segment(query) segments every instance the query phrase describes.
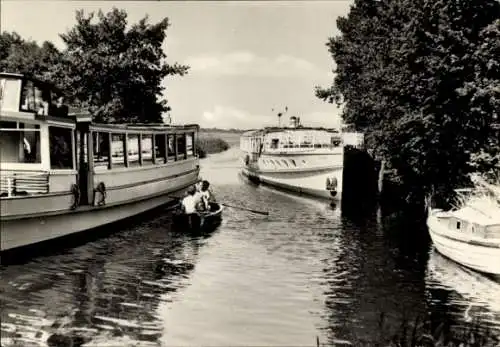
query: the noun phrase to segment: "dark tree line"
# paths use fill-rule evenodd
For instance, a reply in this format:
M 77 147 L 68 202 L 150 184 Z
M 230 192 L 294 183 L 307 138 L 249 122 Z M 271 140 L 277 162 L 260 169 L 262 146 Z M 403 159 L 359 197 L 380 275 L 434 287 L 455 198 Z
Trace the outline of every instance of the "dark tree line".
M 330 88 L 317 88 L 316 95 L 322 99 L 344 105 L 343 120 L 365 134 L 367 144 L 397 172 L 402 187 L 411 201 L 422 201 L 425 194 L 432 192 L 446 193 L 460 185 L 467 184 L 467 174 L 476 170 L 499 175 L 500 153 L 499 133 L 493 126 L 499 122 L 500 104 L 500 3 L 495 0 L 355 0 L 348 15 L 337 20 L 340 35 L 329 39 L 327 46 L 336 64 L 334 80 Z
M 23 73 L 53 83 L 61 89 L 73 106 L 87 110 L 92 114 L 95 121 L 108 123 L 119 122 L 161 122 L 161 115 L 170 109 L 165 100 L 161 100 L 163 89 L 160 82 L 169 75 L 184 75 L 188 70 L 187 66 L 176 64 L 170 65 L 165 62 L 166 57 L 163 46 L 169 24 L 167 17 L 157 24 L 150 24 L 147 17 L 128 27 L 126 12 L 115 8 L 106 14 L 99 11 L 96 17 L 94 13 L 86 15 L 81 11 L 76 12 L 76 25 L 67 32 L 60 35 L 66 47 L 60 52 L 51 42 L 44 42 L 40 47 L 36 42 L 23 40 L 17 33 L 3 32 L 0 36 L 0 71 Z

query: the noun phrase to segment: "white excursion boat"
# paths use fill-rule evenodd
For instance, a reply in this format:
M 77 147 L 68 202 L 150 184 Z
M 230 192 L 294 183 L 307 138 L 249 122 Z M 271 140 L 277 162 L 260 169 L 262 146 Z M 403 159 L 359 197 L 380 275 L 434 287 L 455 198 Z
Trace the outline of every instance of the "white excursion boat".
M 117 125 L 92 123 L 90 115 L 80 114 L 68 115 L 68 108 L 52 105 L 55 89 L 42 82 L 16 74 L 0 73 L 1 96 L 0 101 L 0 171 L 1 251 L 9 250 L 87 230 L 136 215 L 171 201 L 169 194 L 181 191 L 199 180 L 199 162 L 194 144 L 199 129 L 198 125 L 172 126 L 162 125 Z
M 463 200 L 463 206 L 447 212 L 440 209 L 429 209 L 427 224 L 431 238 L 436 249 L 442 254 L 460 264 L 477 271 L 495 276 L 500 276 L 500 188 L 483 182 L 481 189 L 461 189 L 456 192 L 467 196 Z
M 242 174 L 251 180 L 263 183 L 279 188 L 307 195 L 334 200 L 340 199 L 342 191 L 343 157 L 343 143 L 340 131 L 331 129 L 307 127 L 301 126 L 299 118 L 291 117 L 290 127 L 265 128 L 244 133 L 240 139 L 240 148 L 243 152 L 244 165 L 242 169 Z

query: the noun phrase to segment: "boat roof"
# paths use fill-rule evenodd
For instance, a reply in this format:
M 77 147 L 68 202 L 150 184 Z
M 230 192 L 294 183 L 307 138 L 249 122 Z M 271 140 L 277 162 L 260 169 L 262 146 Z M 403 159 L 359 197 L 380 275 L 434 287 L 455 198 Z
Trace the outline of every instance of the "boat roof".
M 317 127 L 306 127 L 300 126 L 302 127 L 265 127 L 265 128 L 249 130 L 243 133 L 242 136 L 250 137 L 258 135 L 260 136 L 272 133 L 291 131 L 306 131 L 310 130 L 321 131 L 340 133 L 338 129 L 333 128 Z
M 478 199 L 470 202 L 462 208 L 452 212 L 451 215 L 458 219 L 473 223 L 479 224 L 484 226 L 495 225 L 500 225 L 500 206 L 493 201 L 488 201 L 485 199 Z
M 17 118 L 25 120 L 52 121 L 67 123 L 89 122 L 92 127 L 106 130 L 115 131 L 152 131 L 150 130 L 164 131 L 167 129 L 175 129 L 179 130 L 193 128 L 200 128 L 198 124 L 184 124 L 174 125 L 162 123 L 125 123 L 118 124 L 112 123 L 106 124 L 93 122 L 92 117 L 90 112 L 84 109 L 70 105 L 67 105 L 69 109 L 68 117 L 41 116 L 29 111 L 23 111 L 1 110 L 0 114 L 0 118 L 4 117 L 13 119 Z M 52 83 L 38 79 L 28 74 L 24 74 L 8 72 L 0 72 L 0 77 L 23 80 L 29 80 L 41 85 L 55 92 L 62 91 Z

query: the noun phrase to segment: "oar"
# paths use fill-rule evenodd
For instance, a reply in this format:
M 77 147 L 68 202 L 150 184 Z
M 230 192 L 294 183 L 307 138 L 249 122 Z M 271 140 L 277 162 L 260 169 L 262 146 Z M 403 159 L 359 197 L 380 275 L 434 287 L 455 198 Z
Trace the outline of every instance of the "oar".
M 238 209 L 248 211 L 253 213 L 265 215 L 269 215 L 269 212 L 265 211 L 260 211 L 246 208 L 238 206 L 231 205 L 224 203 L 219 203 L 219 204 L 224 206 Z

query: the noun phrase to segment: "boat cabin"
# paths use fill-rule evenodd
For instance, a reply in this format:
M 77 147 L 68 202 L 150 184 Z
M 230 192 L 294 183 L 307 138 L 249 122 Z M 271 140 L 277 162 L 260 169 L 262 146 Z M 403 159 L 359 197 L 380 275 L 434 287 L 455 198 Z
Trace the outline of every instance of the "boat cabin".
M 254 153 L 267 152 L 292 152 L 315 149 L 322 149 L 333 150 L 342 148 L 342 138 L 340 133 L 331 130 L 312 128 L 283 128 L 281 129 L 268 129 L 246 132 L 241 139 L 241 149 L 246 152 Z
M 94 177 L 101 174 L 101 181 L 109 176 L 109 182 L 123 176 L 123 182 L 130 182 L 130 178 L 123 175 L 112 178 L 110 174 L 129 172 L 140 180 L 142 175 L 148 179 L 152 179 L 160 174 L 151 170 L 156 167 L 164 167 L 170 164 L 196 158 L 197 154 L 194 145 L 199 125 L 171 126 L 165 124 L 147 125 L 121 125 L 92 123 L 90 115 L 70 113 L 61 92 L 49 84 L 18 74 L 0 73 L 0 161 L 1 178 L 0 195 L 8 198 L 27 195 L 68 192 L 73 183 L 88 192 L 89 197 L 98 181 Z

